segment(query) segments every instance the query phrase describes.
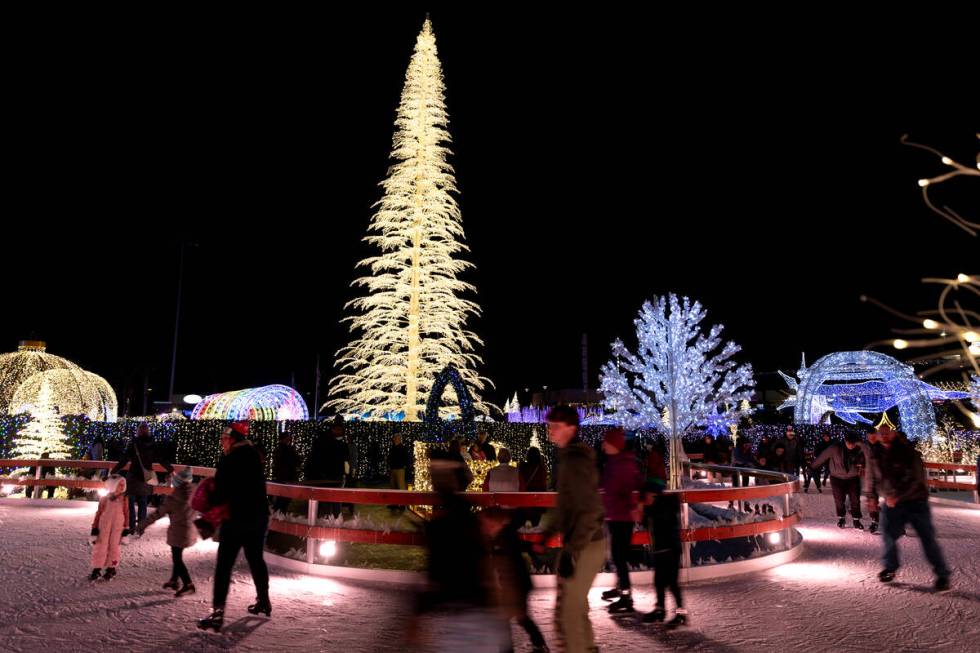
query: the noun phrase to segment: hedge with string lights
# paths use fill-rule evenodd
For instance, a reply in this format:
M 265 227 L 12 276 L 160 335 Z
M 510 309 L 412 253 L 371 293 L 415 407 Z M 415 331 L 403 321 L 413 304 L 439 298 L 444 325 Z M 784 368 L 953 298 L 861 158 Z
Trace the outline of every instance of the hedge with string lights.
M 458 435 L 459 422 L 448 421 L 443 424 L 444 430 L 436 434 L 423 422 L 345 422 L 345 429 L 357 451 L 357 473 L 361 479 L 377 479 L 387 475 L 387 459 L 393 434 L 400 434 L 409 451 L 415 451 L 415 441 L 437 446 Z M 215 420 L 146 420 L 154 439 L 165 457 L 173 463 L 214 467 L 220 454 L 219 435 L 228 422 Z M 68 416 L 63 419 L 73 457 L 82 458 L 98 435 L 105 442 L 105 459 L 118 460 L 130 438 L 134 436 L 141 419 L 125 418 L 115 422 L 93 422 L 84 417 Z M 330 430 L 330 421 L 252 421 L 250 425 L 250 438 L 266 452 L 267 473 L 271 479 L 273 456 L 281 432 L 291 432 L 294 444 L 304 461 L 316 437 Z M 477 424 L 477 430 L 487 431 L 489 440 L 508 447 L 515 461 L 524 460 L 533 438 L 552 469 L 555 456 L 554 448 L 547 439 L 544 424 L 483 422 Z M 0 457 L 9 457 L 16 432 L 30 419 L 25 416 L 0 416 Z M 826 431 L 837 440 L 854 428 L 847 425 L 805 425 L 795 425 L 795 431 L 804 442 L 812 445 Z M 756 442 L 764 435 L 774 440 L 784 436 L 786 425 L 756 425 L 740 430 L 739 436 Z M 608 426 L 588 425 L 582 427 L 581 438 L 591 445 L 598 446 Z M 637 448 L 645 448 L 662 441 L 662 435 L 652 431 L 637 431 L 632 434 Z M 698 453 L 704 432 L 695 431 L 685 435 L 686 450 Z M 960 442 L 978 442 L 980 431 L 961 431 L 956 434 Z

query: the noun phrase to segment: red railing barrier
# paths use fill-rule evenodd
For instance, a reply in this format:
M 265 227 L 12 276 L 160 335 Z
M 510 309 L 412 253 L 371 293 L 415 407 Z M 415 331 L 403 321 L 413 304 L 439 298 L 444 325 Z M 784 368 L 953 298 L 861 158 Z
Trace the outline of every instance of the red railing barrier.
M 424 545 L 424 535 L 419 532 L 387 531 L 328 527 L 315 524 L 316 507 L 320 502 L 346 504 L 420 506 L 442 504 L 440 496 L 432 492 L 353 488 L 328 488 L 267 482 L 267 495 L 307 501 L 309 518 L 306 523 L 272 518 L 269 530 L 305 538 L 309 541 L 324 540 L 377 544 Z M 801 486 L 799 480 L 790 480 L 787 475 L 759 470 L 733 468 L 693 463 L 694 467 L 717 472 L 744 473 L 768 480 L 773 484 L 734 488 L 687 489 L 675 491 L 680 497 L 684 514 L 682 520 L 686 523 L 687 503 L 737 502 L 780 496 L 784 498 L 784 517 L 762 521 L 700 528 L 682 528 L 681 539 L 685 543 L 759 535 L 787 530 L 800 521 L 799 513 L 789 513 L 789 495 L 798 492 Z M 0 477 L 0 485 L 59 486 L 70 488 L 99 489 L 104 485 L 101 480 L 67 479 L 51 476 L 40 478 L 41 468 L 53 468 L 88 470 L 111 469 L 116 463 L 109 461 L 0 459 L 0 468 L 35 467 L 35 477 Z M 532 508 L 550 508 L 555 506 L 556 494 L 551 492 L 524 493 L 516 492 L 467 492 L 466 499 L 477 507 Z M 650 544 L 649 533 L 638 530 L 633 537 L 633 545 Z M 201 477 L 213 476 L 214 468 L 191 466 L 192 474 Z M 520 535 L 527 541 L 541 543 L 544 539 L 543 534 L 530 532 Z M 154 493 L 167 494 L 173 490 L 167 485 L 154 486 Z M 560 537 L 551 537 L 545 544 L 549 546 L 560 546 Z M 166 471 L 161 465 L 154 465 L 154 470 L 161 473 Z M 185 465 L 174 465 L 174 469 L 184 469 Z

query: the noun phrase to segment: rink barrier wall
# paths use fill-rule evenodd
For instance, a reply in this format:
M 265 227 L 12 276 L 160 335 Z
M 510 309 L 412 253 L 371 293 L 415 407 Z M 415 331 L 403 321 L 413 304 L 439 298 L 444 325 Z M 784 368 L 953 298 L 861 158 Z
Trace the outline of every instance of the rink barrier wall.
M 799 513 L 791 511 L 790 495 L 800 491 L 800 481 L 785 474 L 763 470 L 712 465 L 686 461 L 685 468 L 692 477 L 697 472 L 724 474 L 746 474 L 768 484 L 735 488 L 688 488 L 668 491 L 679 495 L 681 502 L 681 539 L 683 544 L 682 567 L 691 568 L 690 550 L 694 542 L 756 536 L 780 532 L 779 543 L 792 545 L 792 527 L 800 521 Z M 316 524 L 319 503 L 356 504 L 403 506 L 441 505 L 441 499 L 437 493 L 400 490 L 318 487 L 267 482 L 267 495 L 307 502 L 307 520 L 285 520 L 272 517 L 269 530 L 307 539 L 307 564 L 315 564 L 317 543 L 325 541 L 424 546 L 424 535 L 417 532 L 387 531 L 330 527 Z M 689 503 L 741 502 L 782 496 L 782 516 L 764 521 L 696 528 L 689 528 Z M 42 478 L 42 467 L 84 470 L 110 469 L 116 465 L 110 461 L 0 459 L 0 468 L 35 467 L 34 477 L 0 477 L 0 485 L 58 486 L 94 490 L 102 487 L 102 480 L 72 479 L 52 477 Z M 556 494 L 552 492 L 467 492 L 466 499 L 477 507 L 528 508 L 551 508 L 555 506 Z M 562 545 L 559 535 L 546 538 L 542 533 L 520 533 L 523 540 L 553 548 Z M 643 530 L 633 533 L 633 545 L 650 544 L 649 533 Z M 214 468 L 190 466 L 191 474 L 200 477 L 214 476 Z M 168 486 L 154 486 L 154 493 L 167 494 L 173 490 Z M 153 470 L 163 473 L 166 469 L 156 463 Z

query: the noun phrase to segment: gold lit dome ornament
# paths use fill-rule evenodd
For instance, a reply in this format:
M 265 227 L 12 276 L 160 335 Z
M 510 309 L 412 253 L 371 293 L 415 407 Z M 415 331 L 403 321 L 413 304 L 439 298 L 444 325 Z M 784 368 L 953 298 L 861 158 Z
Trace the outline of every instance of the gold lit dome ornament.
M 22 340 L 16 352 L 0 354 L 0 414 L 10 414 L 32 412 L 30 406 L 37 405 L 43 387 L 47 389 L 50 402 L 61 415 L 84 415 L 95 421 L 115 421 L 118 413 L 118 405 L 115 393 L 105 379 L 86 370 L 66 359 L 46 352 L 46 342 L 35 340 Z
M 53 369 L 35 374 L 22 383 L 15 392 L 8 409 L 11 414 L 28 413 L 34 414 L 40 403 L 41 397 L 47 397 L 61 415 L 83 415 L 94 421 L 114 421 L 116 417 L 116 403 L 114 393 L 107 397 L 104 379 L 80 369 Z

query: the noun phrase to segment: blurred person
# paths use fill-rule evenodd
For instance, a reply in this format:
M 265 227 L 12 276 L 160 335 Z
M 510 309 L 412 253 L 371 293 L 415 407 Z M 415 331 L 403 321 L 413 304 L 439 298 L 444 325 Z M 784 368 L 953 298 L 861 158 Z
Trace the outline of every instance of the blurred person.
M 902 434 L 886 426 L 879 431 L 878 438 L 883 449 L 878 457 L 871 457 L 871 472 L 865 492 L 867 498 L 879 496 L 884 497 L 884 506 L 881 511 L 884 550 L 883 555 L 883 569 L 878 576 L 881 582 L 892 582 L 900 565 L 897 546 L 898 539 L 905 535 L 906 525 L 910 524 L 918 535 L 923 551 L 935 574 L 934 592 L 945 592 L 950 590 L 950 572 L 936 537 L 928 502 L 929 494 L 926 471 L 920 455 Z
M 175 591 L 175 597 L 179 597 L 197 592 L 183 558 L 183 551 L 197 543 L 197 533 L 194 523 L 194 510 L 190 504 L 193 482 L 192 470 L 188 467 L 174 475 L 171 482 L 173 491 L 166 496 L 160 508 L 156 510 L 140 528 L 144 530 L 157 520 L 165 516 L 170 518 L 166 536 L 166 544 L 171 547 L 172 571 L 170 579 L 162 585 L 164 589 L 171 589 Z M 178 586 L 178 580 L 183 584 Z
M 854 528 L 863 530 L 860 494 L 861 490 L 862 472 L 868 457 L 866 446 L 857 433 L 848 432 L 844 444 L 832 443 L 811 463 L 811 469 L 815 471 L 825 464 L 829 464 L 831 487 L 834 497 L 836 513 L 838 517 L 838 527 L 845 528 L 845 499 L 849 500 Z
M 510 451 L 506 448 L 502 447 L 497 453 L 497 460 L 498 464 L 487 472 L 484 483 L 484 491 L 495 492 L 520 492 L 520 487 L 519 472 L 517 468 L 510 465 L 511 459 Z
M 606 524 L 610 537 L 611 553 L 617 576 L 617 586 L 602 593 L 603 600 L 615 600 L 609 607 L 609 613 L 633 612 L 633 602 L 629 572 L 629 557 L 634 529 L 638 516 L 638 493 L 642 489 L 644 480 L 634 453 L 627 450 L 625 432 L 619 428 L 613 428 L 606 431 L 601 445 L 608 459 L 602 473 L 601 488 Z
M 643 616 L 642 623 L 657 623 L 664 622 L 666 618 L 666 591 L 670 589 L 675 601 L 675 616 L 667 623 L 668 627 L 675 628 L 687 623 L 688 617 L 683 601 L 679 580 L 679 572 L 682 553 L 682 545 L 680 537 L 680 502 L 677 494 L 665 492 L 663 483 L 648 483 L 644 494 L 645 512 L 651 537 L 651 545 L 654 567 L 654 582 L 656 593 L 656 604 L 653 611 Z
M 594 451 L 579 438 L 579 416 L 576 410 L 566 405 L 558 405 L 550 411 L 547 418 L 549 439 L 558 449 L 557 498 L 557 518 L 552 527 L 562 535 L 562 546 L 557 560 L 558 590 L 556 613 L 556 626 L 568 653 L 586 653 L 595 649 L 594 633 L 589 617 L 588 593 L 595 578 L 605 562 L 604 518 L 601 498 L 598 491 L 598 475 Z
M 119 474 L 128 463 L 129 468 L 126 474 L 126 488 L 129 510 L 128 520 L 131 532 L 137 532 L 138 527 L 146 521 L 148 500 L 158 483 L 153 467 L 154 463 L 161 464 L 169 475 L 173 472 L 173 468 L 157 451 L 148 426 L 144 421 L 137 426 L 136 434 L 130 441 L 124 455 L 111 470 L 111 474 Z
M 297 483 L 299 479 L 299 470 L 301 463 L 301 457 L 293 443 L 293 436 L 287 430 L 279 435 L 279 441 L 274 455 L 273 478 L 276 483 L 291 485 Z M 273 503 L 273 510 L 280 512 L 287 512 L 291 499 L 284 496 L 277 496 Z

